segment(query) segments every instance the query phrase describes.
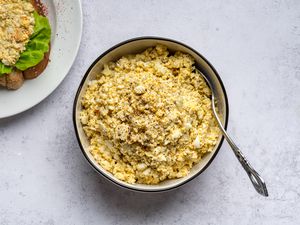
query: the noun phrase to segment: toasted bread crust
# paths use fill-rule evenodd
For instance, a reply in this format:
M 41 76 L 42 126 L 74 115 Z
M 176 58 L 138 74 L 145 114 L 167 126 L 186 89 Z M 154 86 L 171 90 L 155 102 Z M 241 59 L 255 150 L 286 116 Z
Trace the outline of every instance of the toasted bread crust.
M 45 14 L 43 6 L 40 0 L 31 0 L 31 3 L 36 11 L 37 11 L 39 15 L 45 16 Z
M 23 85 L 24 81 L 24 79 L 22 71 L 16 70 L 11 73 L 7 75 L 6 76 L 6 85 L 7 89 L 15 90 L 19 88 Z
M 23 71 L 24 78 L 27 79 L 33 79 L 37 77 L 44 71 L 48 64 L 49 60 L 50 50 L 50 45 L 49 47 L 49 51 L 44 54 L 44 57 L 42 61 L 35 66 L 27 69 L 28 70 Z
M 6 87 L 6 75 L 2 75 L 4 76 L 0 76 L 0 86 L 5 87 Z

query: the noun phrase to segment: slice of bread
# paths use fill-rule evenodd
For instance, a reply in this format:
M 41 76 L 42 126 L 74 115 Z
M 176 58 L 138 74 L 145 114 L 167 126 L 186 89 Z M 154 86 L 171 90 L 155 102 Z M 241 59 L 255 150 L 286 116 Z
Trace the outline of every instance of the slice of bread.
M 21 87 L 24 81 L 24 77 L 26 79 L 33 79 L 37 77 L 44 71 L 47 66 L 49 61 L 50 49 L 50 43 L 49 46 L 49 51 L 44 54 L 44 59 L 35 66 L 23 71 L 24 72 L 15 70 L 11 73 L 0 77 L 0 86 L 6 87 L 8 89 L 15 90 Z M 34 8 L 40 15 L 45 16 L 45 14 L 44 7 L 40 1 L 41 0 L 31 0 L 31 2 Z

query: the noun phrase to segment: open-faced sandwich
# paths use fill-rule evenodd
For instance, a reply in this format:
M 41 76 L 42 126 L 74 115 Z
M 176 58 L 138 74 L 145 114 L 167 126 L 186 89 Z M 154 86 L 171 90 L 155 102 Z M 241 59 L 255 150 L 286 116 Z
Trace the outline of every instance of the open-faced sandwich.
M 21 87 L 25 79 L 31 79 L 35 78 L 42 73 L 48 64 L 50 51 L 51 28 L 48 19 L 45 17 L 44 8 L 40 1 L 41 0 L 0 0 L 0 85 L 9 89 L 15 90 Z

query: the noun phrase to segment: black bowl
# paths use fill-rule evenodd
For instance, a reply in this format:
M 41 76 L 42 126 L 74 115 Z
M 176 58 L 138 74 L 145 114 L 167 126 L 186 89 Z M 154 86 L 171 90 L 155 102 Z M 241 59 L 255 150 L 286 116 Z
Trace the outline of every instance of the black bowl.
M 227 128 L 228 118 L 228 101 L 226 92 L 222 81 L 216 70 L 214 68 L 202 55 L 192 48 L 184 44 L 177 41 L 165 38 L 155 37 L 139 37 L 125 41 L 112 47 L 99 56 L 92 64 L 87 71 L 80 84 L 74 101 L 73 116 L 74 125 L 77 138 L 83 154 L 91 166 L 100 174 L 114 183 L 122 187 L 137 191 L 150 192 L 159 192 L 173 189 L 186 183 L 201 174 L 211 163 L 217 154 L 223 142 L 223 136 L 221 136 L 213 151 L 205 156 L 199 163 L 194 166 L 189 174 L 185 177 L 177 179 L 167 180 L 155 185 L 133 184 L 129 184 L 123 181 L 119 180 L 100 166 L 94 159 L 88 149 L 89 143 L 87 138 L 83 131 L 79 118 L 79 113 L 81 109 L 81 96 L 85 91 L 87 83 L 91 80 L 103 69 L 103 65 L 111 61 L 115 61 L 125 55 L 139 53 L 148 48 L 160 44 L 167 46 L 170 51 L 180 51 L 185 52 L 193 56 L 195 60 L 197 68 L 210 80 L 216 93 L 217 105 L 224 127 Z

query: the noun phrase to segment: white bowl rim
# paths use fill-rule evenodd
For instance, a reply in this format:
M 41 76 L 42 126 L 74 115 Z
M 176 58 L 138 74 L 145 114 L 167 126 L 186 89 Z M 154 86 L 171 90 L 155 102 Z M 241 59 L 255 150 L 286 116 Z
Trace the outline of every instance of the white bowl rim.
M 81 150 L 83 154 L 87 161 L 94 170 L 108 180 L 118 186 L 132 191 L 149 193 L 158 192 L 163 192 L 172 190 L 177 188 L 189 182 L 198 176 L 207 169 L 214 159 L 219 151 L 222 145 L 224 140 L 224 136 L 223 135 L 217 147 L 212 156 L 205 166 L 194 175 L 187 179 L 182 182 L 170 187 L 162 188 L 153 190 L 142 188 L 144 189 L 135 188 L 131 186 L 128 186 L 117 181 L 117 178 L 113 179 L 108 176 L 96 167 L 89 157 L 85 151 L 83 146 L 80 140 L 79 132 L 78 132 L 76 124 L 77 118 L 76 119 L 77 104 L 82 88 L 90 72 L 99 61 L 106 55 L 110 52 L 119 47 L 128 43 L 137 41 L 146 40 L 159 40 L 171 42 L 182 46 L 192 51 L 205 61 L 215 74 L 221 86 L 224 95 L 226 112 L 224 123 L 224 127 L 226 131 L 227 128 L 229 115 L 229 106 L 227 94 L 223 83 L 217 71 L 207 59 L 201 54 L 197 51 L 191 47 L 181 42 L 171 39 L 162 37 L 152 36 L 140 36 L 142 37 L 137 37 L 126 40 L 117 44 L 113 46 L 107 50 L 94 60 L 94 61 L 90 66 L 86 72 L 80 83 L 74 100 L 73 107 L 73 122 L 75 130 L 76 137 L 78 141 Z

